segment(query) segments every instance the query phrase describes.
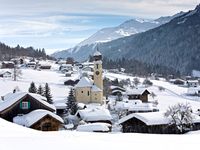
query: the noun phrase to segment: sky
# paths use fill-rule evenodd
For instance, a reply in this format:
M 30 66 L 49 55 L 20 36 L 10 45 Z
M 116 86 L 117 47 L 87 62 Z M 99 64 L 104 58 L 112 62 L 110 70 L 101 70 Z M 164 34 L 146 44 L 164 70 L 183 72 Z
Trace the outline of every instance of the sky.
M 196 5 L 200 3 L 200 0 L 0 0 L 0 41 L 8 45 L 13 46 L 19 45 L 25 47 L 32 46 L 35 48 L 45 48 L 47 53 L 50 54 L 58 50 L 63 50 L 74 46 L 93 34 L 101 28 L 117 26 L 118 25 L 129 19 L 136 18 L 151 19 L 155 19 L 161 16 L 166 16 L 173 15 L 181 11 L 186 11 L 194 9 Z

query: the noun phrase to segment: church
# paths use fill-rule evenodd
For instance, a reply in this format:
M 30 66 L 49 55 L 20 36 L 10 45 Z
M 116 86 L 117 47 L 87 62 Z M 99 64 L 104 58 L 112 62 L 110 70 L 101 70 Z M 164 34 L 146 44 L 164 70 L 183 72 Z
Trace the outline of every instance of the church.
M 91 80 L 87 77 L 82 77 L 75 87 L 75 97 L 77 102 L 80 103 L 88 104 L 91 103 L 97 103 L 102 104 L 103 102 L 103 85 L 102 68 L 102 56 L 100 52 L 98 51 L 96 51 L 93 56 L 94 60 L 94 68 L 93 81 Z

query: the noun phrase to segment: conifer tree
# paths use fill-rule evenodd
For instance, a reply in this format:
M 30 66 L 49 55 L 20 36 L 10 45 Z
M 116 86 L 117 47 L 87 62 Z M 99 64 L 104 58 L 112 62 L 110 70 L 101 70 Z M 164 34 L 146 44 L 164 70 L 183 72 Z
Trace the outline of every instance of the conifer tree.
M 46 97 L 48 103 L 53 104 L 52 96 L 51 93 L 48 83 L 45 84 L 44 93 L 44 97 Z
M 70 114 L 75 115 L 75 113 L 76 113 L 78 109 L 76 101 L 74 96 L 74 92 L 72 88 L 70 89 L 72 90 L 70 90 L 66 105 L 67 105 L 67 110 Z
M 42 86 L 40 84 L 37 91 L 37 94 L 41 94 L 39 95 L 44 96 L 44 91 Z
M 31 93 L 36 93 L 37 91 L 37 89 L 34 82 L 31 82 L 30 86 L 28 91 Z

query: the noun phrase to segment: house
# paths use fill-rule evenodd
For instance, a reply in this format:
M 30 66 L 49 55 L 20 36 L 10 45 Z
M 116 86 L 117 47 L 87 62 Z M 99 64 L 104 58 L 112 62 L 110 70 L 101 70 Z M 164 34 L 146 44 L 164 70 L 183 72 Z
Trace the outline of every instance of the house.
M 61 72 L 65 73 L 67 71 L 73 71 L 73 66 L 70 64 L 62 64 L 59 69 Z
M 129 114 L 129 115 L 122 118 L 117 122 L 121 125 L 122 125 L 122 132 L 127 133 L 133 132 L 136 133 L 145 133 L 164 134 L 173 134 L 177 133 L 177 131 L 174 125 L 170 125 L 170 119 L 164 116 L 164 112 L 150 112 L 146 113 L 135 113 Z M 194 114 L 193 113 L 194 122 L 193 120 L 194 126 L 193 130 L 199 129 L 200 119 L 200 117 Z
M 87 123 L 89 124 L 79 125 L 76 130 L 78 131 L 85 132 L 110 132 L 111 130 L 111 125 L 107 123 Z
M 118 86 L 110 86 L 110 89 L 111 95 L 117 96 L 118 95 L 123 95 L 126 90 L 126 89 L 123 88 Z
M 137 100 L 138 99 L 142 101 L 143 102 L 148 102 L 148 96 L 150 93 L 147 89 L 141 88 L 142 89 L 138 88 L 134 88 L 136 89 L 132 89 L 126 92 L 126 94 L 129 100 Z
M 197 80 L 187 80 L 187 82 L 186 82 L 189 88 L 190 87 L 195 87 L 199 86 L 199 81 Z
M 64 85 L 70 86 L 74 86 L 81 80 L 78 79 L 74 80 L 70 79 L 64 82 Z
M 103 86 L 102 69 L 102 57 L 101 53 L 97 51 L 96 53 L 95 51 L 93 58 L 94 56 L 94 74 L 93 72 L 94 79 L 93 81 L 91 80 L 87 77 L 82 77 L 75 87 L 75 97 L 77 102 L 82 103 L 88 104 L 89 103 L 98 103 L 102 104 L 103 102 Z
M 108 109 L 106 109 L 101 106 L 97 107 L 88 107 L 84 109 L 80 110 L 79 109 L 76 115 L 77 116 L 82 120 L 86 122 L 87 123 L 101 122 L 106 123 L 113 124 L 111 123 L 112 117 Z
M 62 115 L 64 114 L 67 108 L 67 106 L 65 102 L 57 102 L 57 101 L 54 103 L 54 107 L 55 105 L 57 115 L 61 116 Z
M 56 108 L 52 105 L 47 102 L 46 103 L 46 98 L 40 95 L 31 93 L 23 92 L 16 92 L 14 93 L 10 93 L 2 97 L 4 101 L 0 103 L 0 117 L 11 122 L 14 121 L 20 123 L 19 119 L 19 115 L 21 120 L 29 120 L 30 122 L 30 118 L 34 123 L 35 124 L 28 124 L 30 128 L 42 130 L 44 128 L 38 128 L 45 124 L 46 125 L 48 125 L 48 129 L 50 131 L 57 129 L 61 126 L 62 121 L 58 118 L 57 114 L 53 115 L 56 110 Z M 40 110 L 44 110 L 46 115 L 44 115 L 44 113 Z M 16 121 L 16 116 L 19 120 Z M 56 121 L 54 121 L 57 120 L 57 124 Z M 24 126 L 26 126 L 25 123 Z M 47 130 L 47 129 L 45 129 L 43 130 Z
M 36 109 L 38 110 L 31 111 L 30 113 L 23 115 L 19 115 L 13 118 L 13 122 L 20 125 L 34 129 L 44 131 L 58 131 L 62 124 L 64 123 L 62 118 L 55 114 L 49 111 L 41 109 Z
M 12 77 L 12 73 L 10 71 L 4 70 L 0 70 L 0 77 L 5 78 L 11 78 Z
M 51 69 L 51 64 L 49 62 L 45 61 L 40 61 L 38 65 L 39 68 L 42 69 Z
M 187 93 L 188 95 L 195 96 L 200 96 L 200 86 L 196 87 L 189 87 Z
M 178 78 L 176 79 L 170 79 L 169 82 L 176 85 L 184 85 L 185 84 L 185 80 L 183 80 Z
M 29 68 L 31 68 L 35 69 L 37 64 L 35 63 L 37 62 L 29 62 L 25 65 Z
M 14 62 L 10 61 L 3 61 L 1 67 L 3 70 L 5 68 L 10 69 L 14 68 L 15 65 Z

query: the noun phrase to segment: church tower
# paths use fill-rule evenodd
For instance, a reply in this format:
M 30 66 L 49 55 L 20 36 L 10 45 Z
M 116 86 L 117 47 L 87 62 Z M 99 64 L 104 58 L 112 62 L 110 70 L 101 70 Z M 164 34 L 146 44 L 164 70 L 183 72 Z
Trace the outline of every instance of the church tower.
M 94 60 L 94 84 L 103 91 L 103 81 L 102 72 L 103 74 L 102 70 L 103 72 L 102 65 L 102 57 L 101 53 L 97 50 L 94 54 L 93 56 Z

